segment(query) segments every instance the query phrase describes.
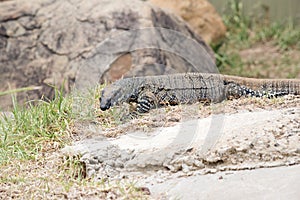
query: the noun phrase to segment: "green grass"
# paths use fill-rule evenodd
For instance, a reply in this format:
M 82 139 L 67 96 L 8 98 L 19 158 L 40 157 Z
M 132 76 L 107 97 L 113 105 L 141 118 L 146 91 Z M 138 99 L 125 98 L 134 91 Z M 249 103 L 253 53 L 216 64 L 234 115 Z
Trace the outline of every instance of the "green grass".
M 17 198 L 34 199 L 43 197 L 68 198 L 77 197 L 97 199 L 105 199 L 109 196 L 130 199 L 147 199 L 148 197 L 145 192 L 138 188 L 133 183 L 96 181 L 93 177 L 87 177 L 85 164 L 81 160 L 81 155 L 63 155 L 58 153 L 61 148 L 72 141 L 72 134 L 76 133 L 75 123 L 95 122 L 98 120 L 96 114 L 101 87 L 97 87 L 96 89 L 89 91 L 89 94 L 80 95 L 64 96 L 61 91 L 56 90 L 55 97 L 53 100 L 41 100 L 29 103 L 22 107 L 15 103 L 12 112 L 12 116 L 4 117 L 0 122 L 0 188 L 1 186 L 0 196 L 10 198 Z M 75 105 L 83 106 L 81 110 L 74 110 L 74 99 L 76 99 Z M 103 125 L 111 126 L 112 121 L 99 122 Z M 113 120 L 115 118 L 107 113 L 106 117 Z
M 293 68 L 299 67 L 300 59 L 291 57 L 289 52 L 296 51 L 300 51 L 300 28 L 295 25 L 292 20 L 288 20 L 285 22 L 271 22 L 269 21 L 266 13 L 268 9 L 262 6 L 260 10 L 256 10 L 255 15 L 251 16 L 246 16 L 244 11 L 243 4 L 238 0 L 232 0 L 227 6 L 223 19 L 224 23 L 227 28 L 227 33 L 225 38 L 217 43 L 211 45 L 216 54 L 217 65 L 221 73 L 262 78 L 267 77 L 269 73 L 259 72 L 265 70 L 271 71 L 281 66 L 286 69 L 290 73 L 282 75 L 290 78 L 296 77 L 299 72 Z M 266 44 L 270 44 L 276 48 L 278 47 L 278 52 L 282 57 L 277 56 L 276 59 L 272 60 L 268 58 L 260 60 L 255 63 L 252 61 L 244 61 L 240 54 L 242 50 L 254 48 L 258 44 L 262 45 Z M 257 72 L 249 70 L 253 65 L 257 66 Z M 280 73 L 280 69 L 276 69 L 276 73 Z M 289 57 L 289 59 L 285 59 L 285 57 Z
M 300 30 L 299 26 L 298 29 L 292 21 L 290 21 L 285 24 L 276 22 L 272 23 L 265 27 L 260 27 L 260 28 L 255 36 L 253 40 L 256 42 L 263 42 L 271 40 L 274 40 L 277 46 L 278 45 L 281 49 L 285 50 L 291 48 L 300 49 Z
M 266 14 L 266 10 L 262 5 L 262 9 L 255 11 L 260 13 L 256 13 L 252 16 L 245 16 L 243 9 L 243 4 L 238 0 L 233 0 L 228 3 L 227 9 L 227 14 L 223 15 L 223 19 L 224 23 L 228 30 L 227 37 L 226 36 L 227 43 L 233 45 L 238 48 L 244 48 L 249 47 L 254 44 L 258 42 L 266 42 L 272 40 L 283 49 L 292 48 L 300 49 L 300 28 L 296 26 L 294 22 L 290 19 L 288 19 L 284 22 L 270 22 Z
M 40 100 L 32 102 L 28 102 L 25 106 L 20 106 L 16 101 L 14 97 L 12 97 L 13 103 L 12 116 L 4 116 L 2 120 L 0 120 L 0 165 L 3 163 L 10 162 L 10 160 L 19 159 L 23 160 L 34 159 L 36 155 L 46 150 L 51 150 L 52 147 L 58 149 L 62 148 L 63 146 L 71 141 L 73 128 L 75 123 L 92 123 L 103 128 L 107 128 L 119 125 L 121 122 L 124 112 L 118 108 L 113 108 L 106 112 L 101 112 L 99 108 L 99 98 L 104 85 L 101 85 L 83 94 L 75 92 L 71 95 L 67 96 L 63 96 L 62 91 L 55 90 L 55 98 L 52 100 Z M 12 90 L 2 93 L 7 95 L 16 92 L 25 91 L 22 89 Z M 46 149 L 45 144 L 52 144 Z
M 60 92 L 56 91 L 55 100 L 50 101 L 41 100 L 36 102 L 34 106 L 31 102 L 25 107 L 21 107 L 16 103 L 15 103 L 12 111 L 13 115 L 12 117 L 5 117 L 0 123 L 0 164 L 7 162 L 11 159 L 32 159 L 39 153 L 44 150 L 45 143 L 56 145 L 59 148 L 63 146 L 70 136 L 70 125 L 72 122 L 71 102 L 69 98 L 64 98 Z

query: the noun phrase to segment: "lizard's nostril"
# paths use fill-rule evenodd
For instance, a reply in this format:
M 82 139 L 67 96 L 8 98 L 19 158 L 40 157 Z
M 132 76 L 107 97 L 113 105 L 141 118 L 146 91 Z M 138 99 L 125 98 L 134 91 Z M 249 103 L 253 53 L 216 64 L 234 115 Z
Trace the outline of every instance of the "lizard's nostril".
M 108 109 L 106 106 L 102 106 L 101 104 L 100 108 L 103 112 L 104 111 Z
M 111 102 L 110 101 L 105 103 L 106 102 L 101 101 L 101 97 L 100 99 L 100 108 L 103 112 L 104 111 L 110 108 L 111 106 Z
M 108 108 L 109 110 L 109 106 L 105 105 L 100 105 L 100 109 L 103 111 L 107 110 Z

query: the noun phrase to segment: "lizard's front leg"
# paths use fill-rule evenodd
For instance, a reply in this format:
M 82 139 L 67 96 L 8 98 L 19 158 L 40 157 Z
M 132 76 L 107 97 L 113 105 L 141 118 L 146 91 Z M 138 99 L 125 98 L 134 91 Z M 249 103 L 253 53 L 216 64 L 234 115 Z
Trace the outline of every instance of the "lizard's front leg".
M 140 94 L 139 95 L 137 101 L 137 111 L 140 113 L 145 113 L 150 112 L 148 111 L 154 108 L 157 108 L 158 104 L 158 101 L 155 95 L 151 92 L 147 91 L 144 91 Z

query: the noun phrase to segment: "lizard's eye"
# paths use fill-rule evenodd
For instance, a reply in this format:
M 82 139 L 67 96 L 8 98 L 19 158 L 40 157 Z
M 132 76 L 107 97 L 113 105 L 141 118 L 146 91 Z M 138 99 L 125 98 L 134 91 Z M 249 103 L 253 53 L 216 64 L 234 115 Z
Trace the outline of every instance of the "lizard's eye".
M 136 96 L 138 95 L 132 94 L 129 99 L 130 103 L 132 101 L 136 101 L 138 97 Z

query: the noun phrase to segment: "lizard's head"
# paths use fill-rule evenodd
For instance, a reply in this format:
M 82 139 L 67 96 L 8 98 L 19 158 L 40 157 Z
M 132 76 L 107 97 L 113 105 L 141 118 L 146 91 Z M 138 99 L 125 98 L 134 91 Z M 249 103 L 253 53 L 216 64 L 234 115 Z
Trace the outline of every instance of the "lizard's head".
M 114 105 L 118 102 L 119 98 L 121 98 L 121 89 L 118 85 L 114 84 L 112 84 L 110 85 L 105 87 L 102 92 L 100 99 L 100 109 L 104 111 L 108 109 Z
M 102 92 L 100 99 L 100 108 L 103 112 L 104 111 L 115 105 L 119 105 L 124 102 L 128 102 L 133 99 L 132 98 L 134 95 L 134 90 L 130 84 L 125 80 L 127 79 L 124 79 L 117 81 L 110 85 L 106 86 Z

